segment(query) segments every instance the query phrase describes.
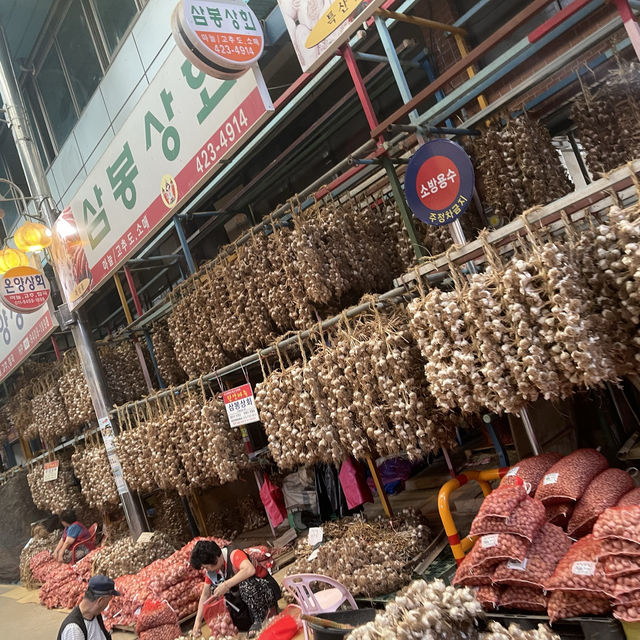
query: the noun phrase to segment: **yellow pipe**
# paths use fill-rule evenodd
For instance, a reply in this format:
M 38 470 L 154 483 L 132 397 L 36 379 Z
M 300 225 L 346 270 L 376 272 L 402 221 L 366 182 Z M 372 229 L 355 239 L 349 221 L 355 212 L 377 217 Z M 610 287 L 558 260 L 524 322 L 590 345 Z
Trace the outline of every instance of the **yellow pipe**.
M 464 37 L 460 34 L 454 32 L 454 37 L 460 53 L 462 58 L 468 55 L 468 51 Z M 482 109 L 487 108 L 488 104 L 483 94 L 480 94 L 477 99 L 479 105 Z M 475 71 L 472 66 L 468 66 L 466 70 L 469 78 L 473 78 L 475 75 Z
M 130 310 L 127 303 L 126 298 L 122 284 L 118 273 L 116 272 L 113 277 L 123 309 L 128 324 L 132 324 L 133 320 Z
M 379 9 L 374 13 L 379 16 L 388 19 L 392 19 L 421 27 L 439 30 L 455 34 L 466 35 L 466 30 L 463 28 L 457 27 L 436 21 L 414 16 L 408 16 L 404 14 L 382 9 Z
M 438 496 L 438 509 L 448 541 L 457 564 L 461 563 L 465 556 L 466 552 L 472 548 L 477 537 L 468 536 L 461 541 L 450 510 L 449 500 L 452 493 L 471 480 L 477 481 L 481 488 L 485 497 L 491 493 L 490 481 L 500 479 L 507 469 L 492 469 L 478 472 L 473 470 L 467 471 L 450 480 L 441 487 Z

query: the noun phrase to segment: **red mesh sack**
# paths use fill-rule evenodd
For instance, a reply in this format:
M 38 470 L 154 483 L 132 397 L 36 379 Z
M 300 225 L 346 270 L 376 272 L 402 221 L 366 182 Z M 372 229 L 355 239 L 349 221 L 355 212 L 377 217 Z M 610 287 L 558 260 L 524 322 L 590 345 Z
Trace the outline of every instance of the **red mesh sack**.
M 609 466 L 605 457 L 594 449 L 578 449 L 552 466 L 543 477 L 534 496 L 546 503 L 560 502 L 570 500 L 575 502 L 581 497 L 592 480 Z
M 530 487 L 529 494 L 534 495 L 539 484 L 542 478 L 550 468 L 562 458 L 561 454 L 553 453 L 547 453 L 524 459 L 512 467 L 502 479 L 500 486 L 513 486 L 516 482 L 516 478 L 520 478 L 524 482 L 526 487 Z
M 615 604 L 619 605 L 640 604 L 640 589 L 638 590 L 631 591 L 622 594 L 614 599 Z
M 182 635 L 180 627 L 176 624 L 165 624 L 139 633 L 139 640 L 174 640 Z
M 633 505 L 631 506 L 616 507 L 605 510 L 599 517 L 593 528 L 594 536 L 599 539 L 610 538 L 618 538 L 640 544 L 640 506 Z
M 481 520 L 487 517 L 508 518 L 522 501 L 529 497 L 523 485 L 515 485 L 510 487 L 500 487 L 488 495 L 484 500 L 480 508 L 475 520 Z
M 622 497 L 617 504 L 617 506 L 627 506 L 640 505 L 640 488 L 634 488 Z
M 512 586 L 507 588 L 502 594 L 500 602 L 501 607 L 529 611 L 546 611 L 547 607 L 547 598 L 542 591 L 538 589 L 516 586 Z
M 501 594 L 504 589 L 495 585 L 483 585 L 485 586 L 478 587 L 476 591 L 476 598 L 485 610 L 490 611 L 496 610 L 499 607 L 500 603 Z
M 615 584 L 613 594 L 616 598 L 620 598 L 625 595 L 636 591 L 640 591 L 640 571 L 633 574 L 615 577 Z
M 475 518 L 472 524 L 470 535 L 477 536 L 495 533 L 505 533 L 522 536 L 531 542 L 545 522 L 546 518 L 545 509 L 541 502 L 528 497 L 516 506 L 511 515 L 506 518 L 490 516 Z
M 632 604 L 615 606 L 613 614 L 615 618 L 622 621 L 631 623 L 636 622 L 640 622 L 640 603 L 636 603 Z
M 615 578 L 628 575 L 635 574 L 640 572 L 640 557 L 636 556 L 616 555 L 610 555 L 600 559 L 605 573 L 609 577 Z
M 601 547 L 601 543 L 590 534 L 571 546 L 566 555 L 560 560 L 552 577 L 545 582 L 545 590 L 584 591 L 590 591 L 602 594 L 613 594 L 614 587 L 612 581 L 605 575 L 602 565 L 598 563 Z
M 473 587 L 489 585 L 492 583 L 492 577 L 495 565 L 482 567 L 476 570 L 471 567 L 474 560 L 471 556 L 472 552 L 468 553 L 458 567 L 452 582 L 453 586 L 464 586 Z
M 300 620 L 301 610 L 295 605 L 289 605 L 282 613 L 273 619 L 259 636 L 257 640 L 292 640 L 302 628 L 302 624 Z
M 602 539 L 600 560 L 603 560 L 610 556 L 622 555 L 625 556 L 640 556 L 640 544 L 617 538 L 608 538 L 603 540 Z
M 492 578 L 495 583 L 500 584 L 533 588 L 542 590 L 546 581 L 552 576 L 559 561 L 565 556 L 572 544 L 566 533 L 556 526 L 546 523 L 535 538 L 523 562 L 510 561 L 504 562 L 496 567 Z
M 141 632 L 158 627 L 168 625 L 177 625 L 178 621 L 175 611 L 165 602 L 152 599 L 147 599 L 142 607 L 136 625 L 136 633 L 140 634 Z
M 473 548 L 468 555 L 472 570 L 476 571 L 484 569 L 505 560 L 512 560 L 523 561 L 526 556 L 526 553 L 531 543 L 527 540 L 521 537 L 508 534 L 493 534 L 480 537 L 475 543 Z
M 552 593 L 548 601 L 547 612 L 552 623 L 560 619 L 568 618 L 588 614 L 597 615 L 609 613 L 611 611 L 611 607 L 609 599 L 603 596 L 587 591 L 564 591 L 560 590 Z
M 605 470 L 593 479 L 576 505 L 566 530 L 570 536 L 578 538 L 590 533 L 599 515 L 609 508 L 615 506 L 624 495 L 634 488 L 634 481 L 627 472 L 616 468 L 611 468 Z
M 564 501 L 552 504 L 545 504 L 547 522 L 555 525 L 563 529 L 566 529 L 574 508 L 575 503 L 571 501 Z
M 218 598 L 213 596 L 204 603 L 203 612 L 203 618 L 211 632 L 211 638 L 215 638 L 227 636 L 233 636 L 237 635 L 238 631 L 233 622 L 226 605 L 224 598 Z

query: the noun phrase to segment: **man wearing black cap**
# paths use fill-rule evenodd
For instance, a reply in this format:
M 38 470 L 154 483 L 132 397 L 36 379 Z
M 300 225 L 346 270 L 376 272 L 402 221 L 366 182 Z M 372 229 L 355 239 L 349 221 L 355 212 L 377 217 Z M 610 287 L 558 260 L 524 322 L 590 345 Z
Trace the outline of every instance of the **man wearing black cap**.
M 58 634 L 58 640 L 112 640 L 106 629 L 101 614 L 108 605 L 112 597 L 121 595 L 115 589 L 115 585 L 113 580 L 104 575 L 96 575 L 89 580 L 88 587 L 82 600 L 63 621 Z

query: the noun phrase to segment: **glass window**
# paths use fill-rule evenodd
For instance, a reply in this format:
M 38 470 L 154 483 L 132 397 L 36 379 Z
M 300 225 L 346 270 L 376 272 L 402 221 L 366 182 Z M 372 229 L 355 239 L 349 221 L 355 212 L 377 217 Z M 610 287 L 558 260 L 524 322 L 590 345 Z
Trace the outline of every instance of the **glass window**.
M 70 6 L 58 32 L 57 40 L 61 55 L 68 74 L 77 103 L 79 112 L 83 109 L 93 94 L 102 77 L 102 70 L 84 11 L 79 0 L 75 0 Z
M 63 144 L 75 124 L 77 117 L 70 92 L 55 45 L 49 51 L 37 75 L 37 82 L 54 136 L 59 146 Z
M 24 85 L 26 101 L 25 100 L 30 122 L 44 167 L 48 166 L 51 160 L 55 155 L 50 136 L 48 132 L 46 122 L 42 112 L 34 86 L 32 82 L 28 82 Z
M 137 8 L 134 0 L 92 0 L 108 49 L 109 55 L 111 55 L 118 45 L 137 13 Z

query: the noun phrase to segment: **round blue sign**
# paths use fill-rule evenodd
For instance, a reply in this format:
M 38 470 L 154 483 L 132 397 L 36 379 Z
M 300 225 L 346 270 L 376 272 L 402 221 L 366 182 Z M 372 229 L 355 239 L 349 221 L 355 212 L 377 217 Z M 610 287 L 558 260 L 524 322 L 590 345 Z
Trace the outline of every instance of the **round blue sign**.
M 409 206 L 416 217 L 428 224 L 438 226 L 449 224 L 459 218 L 469 205 L 474 191 L 474 173 L 471 161 L 467 153 L 457 144 L 449 140 L 437 139 L 425 143 L 413 156 L 409 162 L 405 178 L 405 192 Z

